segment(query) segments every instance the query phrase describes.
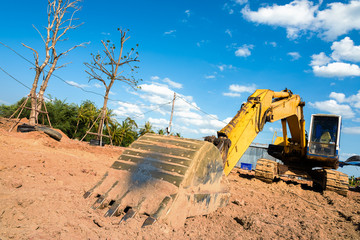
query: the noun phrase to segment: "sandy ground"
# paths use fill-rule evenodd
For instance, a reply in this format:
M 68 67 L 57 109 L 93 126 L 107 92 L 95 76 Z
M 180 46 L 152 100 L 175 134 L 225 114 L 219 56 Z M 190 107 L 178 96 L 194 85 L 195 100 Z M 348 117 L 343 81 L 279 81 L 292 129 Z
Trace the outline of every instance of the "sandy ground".
M 118 147 L 95 147 L 63 137 L 60 143 L 39 132 L 24 133 L 8 132 L 0 128 L 0 239 L 164 239 L 360 239 L 360 193 L 350 191 L 347 198 L 332 192 L 319 193 L 308 189 L 303 189 L 300 185 L 290 184 L 280 181 L 269 185 L 253 178 L 241 175 L 235 170 L 228 176 L 232 196 L 228 206 L 208 215 L 188 218 L 184 226 L 175 230 L 160 221 L 149 227 L 140 228 L 146 216 L 139 215 L 118 226 L 119 218 L 103 218 L 104 210 L 90 210 L 92 203 L 82 197 L 85 191 L 92 187 L 125 149 Z

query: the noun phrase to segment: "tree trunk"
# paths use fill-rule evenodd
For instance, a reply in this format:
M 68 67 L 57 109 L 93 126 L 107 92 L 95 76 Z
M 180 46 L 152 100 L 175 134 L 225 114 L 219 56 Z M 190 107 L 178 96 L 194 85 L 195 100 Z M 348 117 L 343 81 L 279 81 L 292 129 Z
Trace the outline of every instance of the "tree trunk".
M 77 132 L 80 120 L 81 119 L 78 119 L 75 131 L 73 135 L 73 139 L 74 139 Z
M 46 76 L 41 85 L 38 95 L 37 109 L 40 110 L 42 109 L 42 107 L 44 100 L 44 94 L 51 76 L 54 71 L 57 64 L 58 58 L 56 57 L 54 57 L 54 60 L 52 65 Z M 36 119 L 38 119 L 39 112 L 37 112 L 36 115 Z
M 107 107 L 108 97 L 110 89 L 109 87 L 106 91 L 104 98 L 104 102 L 103 106 L 100 120 L 99 124 L 98 133 L 98 140 L 100 140 L 100 146 L 102 146 L 102 137 L 104 125 L 106 115 Z
M 39 69 L 38 70 L 37 68 L 36 73 L 32 87 L 31 92 L 30 90 L 31 106 L 31 110 L 29 120 L 29 124 L 34 126 L 35 124 L 36 126 L 37 114 L 37 98 L 36 94 L 37 84 L 41 73 Z

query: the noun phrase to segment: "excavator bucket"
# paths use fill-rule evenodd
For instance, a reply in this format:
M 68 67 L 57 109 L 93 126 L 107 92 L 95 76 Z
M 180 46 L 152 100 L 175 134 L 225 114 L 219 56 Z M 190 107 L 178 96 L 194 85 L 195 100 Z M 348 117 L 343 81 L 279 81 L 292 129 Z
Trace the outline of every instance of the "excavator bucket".
M 122 216 L 120 223 L 134 217 L 137 213 L 149 215 L 143 224 L 143 227 L 152 224 L 160 219 L 175 227 L 183 225 L 187 217 L 207 214 L 227 204 L 230 196 L 227 181 L 224 177 L 223 166 L 223 161 L 217 148 L 210 142 L 151 134 L 145 134 L 133 143 L 123 153 L 105 174 L 96 185 L 84 194 L 84 198 L 96 197 L 92 209 L 107 208 L 105 217 Z

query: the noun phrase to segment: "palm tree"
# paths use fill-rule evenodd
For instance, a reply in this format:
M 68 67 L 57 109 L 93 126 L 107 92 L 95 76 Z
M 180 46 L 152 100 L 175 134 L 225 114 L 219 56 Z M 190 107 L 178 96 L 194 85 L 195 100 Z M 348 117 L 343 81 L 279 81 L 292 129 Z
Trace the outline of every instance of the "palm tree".
M 141 135 L 139 136 L 142 136 L 147 133 L 155 133 L 152 128 L 152 126 L 150 122 L 148 121 L 146 122 L 145 123 L 145 124 L 143 128 L 140 128 L 139 134 Z
M 120 124 L 119 123 L 115 121 L 110 124 L 111 138 L 112 136 L 113 144 L 115 145 L 127 147 L 128 146 L 134 141 L 136 140 L 137 136 L 137 132 L 136 130 L 138 126 L 137 125 L 135 121 L 128 117 Z
M 159 129 L 158 132 L 159 135 L 165 135 L 166 131 L 163 129 Z
M 77 125 L 74 133 L 74 137 L 76 133 L 77 132 L 79 127 L 79 123 L 84 123 L 87 129 L 89 129 L 90 125 L 95 121 L 99 113 L 99 111 L 94 104 L 94 103 L 89 100 L 85 100 L 81 105 L 78 111 L 77 121 Z

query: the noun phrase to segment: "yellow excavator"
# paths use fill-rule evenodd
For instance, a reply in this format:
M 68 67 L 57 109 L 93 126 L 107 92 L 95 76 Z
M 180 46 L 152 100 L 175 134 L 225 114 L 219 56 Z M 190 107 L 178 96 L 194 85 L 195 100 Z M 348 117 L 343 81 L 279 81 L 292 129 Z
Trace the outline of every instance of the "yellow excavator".
M 310 126 L 310 138 L 307 139 L 303 110 L 304 104 L 299 96 L 286 89 L 280 92 L 259 89 L 254 92 L 241 107 L 239 111 L 229 123 L 214 136 L 206 137 L 204 141 L 152 134 L 146 134 L 130 145 L 112 165 L 102 178 L 88 191 L 84 194 L 84 198 L 94 197 L 93 209 L 107 209 L 104 217 L 117 216 L 122 216 L 118 223 L 124 222 L 140 213 L 148 215 L 142 226 L 148 226 L 161 219 L 175 227 L 183 225 L 187 217 L 198 215 L 204 215 L 228 204 L 230 195 L 226 177 L 231 171 L 254 139 L 263 128 L 266 122 L 273 122 L 281 120 L 283 136 L 278 138 L 268 149 L 269 154 L 282 161 L 284 164 L 266 159 L 259 159 L 255 171 L 255 177 L 270 183 L 274 178 L 284 175 L 296 178 L 303 178 L 312 181 L 324 190 L 332 190 L 346 196 L 348 185 L 348 179 L 346 175 L 331 169 L 337 169 L 339 162 L 338 155 L 341 117 L 334 115 L 313 115 Z

